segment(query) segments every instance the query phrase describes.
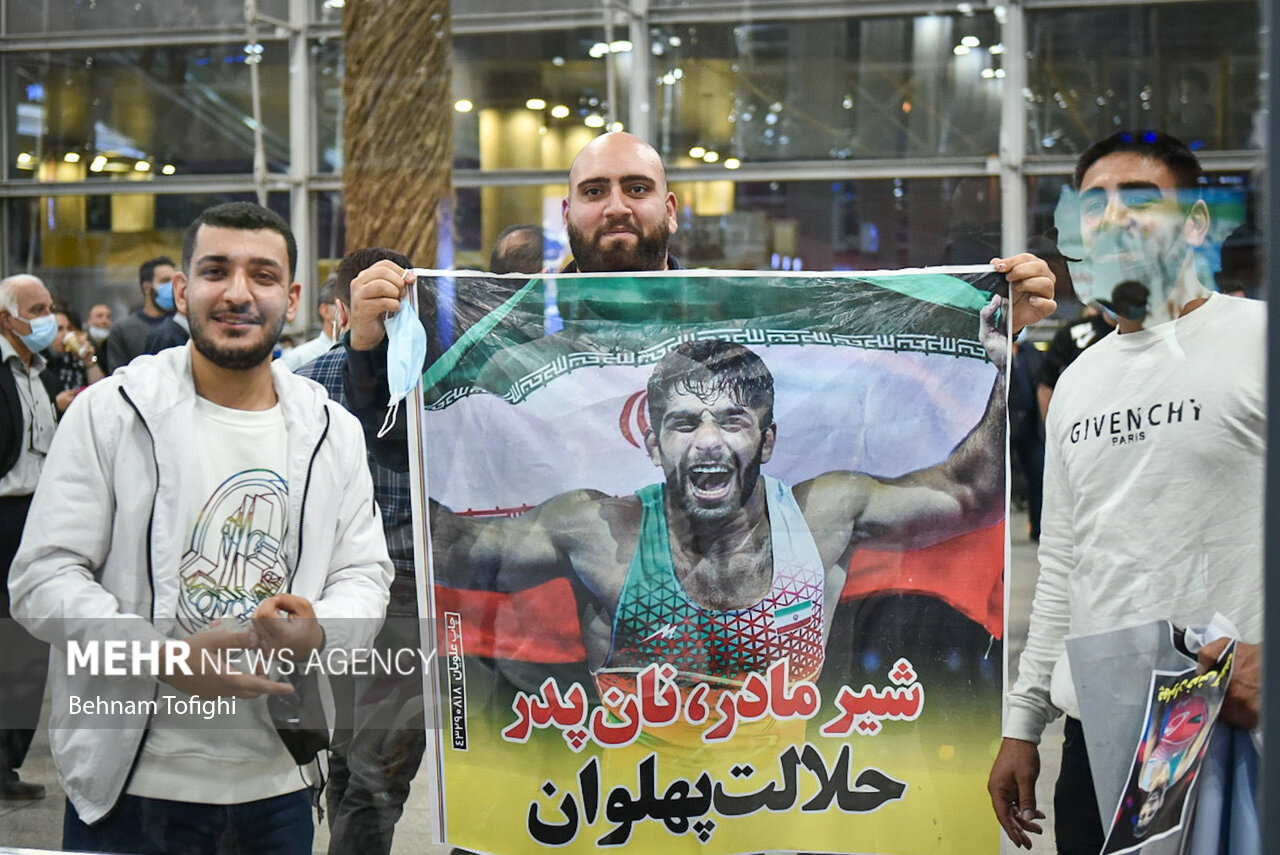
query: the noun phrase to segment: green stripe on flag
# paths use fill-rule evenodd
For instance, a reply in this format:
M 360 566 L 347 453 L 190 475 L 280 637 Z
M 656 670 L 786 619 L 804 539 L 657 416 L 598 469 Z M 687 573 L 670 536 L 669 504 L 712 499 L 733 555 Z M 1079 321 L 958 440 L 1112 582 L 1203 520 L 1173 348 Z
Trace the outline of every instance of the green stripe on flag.
M 948 307 L 970 310 L 982 310 L 990 300 L 992 293 L 979 290 L 967 282 L 954 276 L 934 273 L 922 273 L 887 276 L 872 276 L 865 279 L 884 288 L 921 300 Z
M 789 345 L 928 352 L 986 360 L 979 338 L 978 314 L 991 298 L 990 287 L 1003 283 L 1003 277 L 991 271 L 958 271 L 954 274 L 923 270 L 900 274 L 783 276 L 712 274 L 547 276 L 530 279 L 506 301 L 495 295 L 502 284 L 490 278 L 458 275 L 455 280 L 458 341 L 428 367 L 423 378 L 427 407 L 435 410 L 470 394 L 488 392 L 516 403 L 561 374 L 589 366 L 654 363 L 682 340 L 720 337 L 750 346 Z M 563 334 L 545 333 L 547 290 L 554 285 Z

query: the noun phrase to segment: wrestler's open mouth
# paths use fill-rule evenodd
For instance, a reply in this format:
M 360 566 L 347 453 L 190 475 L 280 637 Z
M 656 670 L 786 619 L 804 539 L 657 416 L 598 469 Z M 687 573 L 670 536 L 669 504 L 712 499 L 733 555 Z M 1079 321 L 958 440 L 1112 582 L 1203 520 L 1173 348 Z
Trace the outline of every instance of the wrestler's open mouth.
M 733 472 L 731 468 L 722 464 L 700 464 L 691 467 L 689 480 L 694 494 L 697 498 L 705 500 L 714 500 L 722 498 L 727 495 L 730 490 L 733 478 Z

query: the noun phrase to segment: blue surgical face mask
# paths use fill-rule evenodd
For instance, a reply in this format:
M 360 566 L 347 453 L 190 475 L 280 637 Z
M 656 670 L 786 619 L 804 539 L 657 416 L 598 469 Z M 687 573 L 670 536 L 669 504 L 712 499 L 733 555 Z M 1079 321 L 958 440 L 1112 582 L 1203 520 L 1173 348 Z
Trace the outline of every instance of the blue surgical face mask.
M 171 312 L 175 310 L 174 290 L 172 281 L 156 283 L 154 286 L 153 293 L 154 300 L 158 307 L 167 312 Z
M 394 421 L 400 402 L 416 387 L 423 373 L 427 356 L 427 335 L 415 308 L 407 297 L 401 301 L 399 312 L 385 321 L 388 338 L 387 363 L 388 386 L 390 394 L 388 403 L 389 411 L 384 424 L 384 433 Z
M 57 333 L 57 321 L 54 315 L 50 314 L 32 319 L 18 318 L 30 324 L 31 330 L 27 335 L 18 334 L 20 338 L 29 350 L 33 352 L 43 351 L 53 343 Z

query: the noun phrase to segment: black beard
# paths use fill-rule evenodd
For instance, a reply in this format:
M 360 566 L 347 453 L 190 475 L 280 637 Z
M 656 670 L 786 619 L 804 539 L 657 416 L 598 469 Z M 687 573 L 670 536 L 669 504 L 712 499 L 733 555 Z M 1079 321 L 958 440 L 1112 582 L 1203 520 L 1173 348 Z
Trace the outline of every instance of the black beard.
M 189 318 L 191 338 L 193 345 L 198 352 L 216 366 L 229 370 L 242 371 L 257 367 L 270 357 L 283 329 L 285 320 L 283 312 L 274 324 L 274 330 L 251 349 L 231 348 L 221 347 L 204 335 L 204 320 L 195 315 Z
M 734 476 L 738 480 L 740 492 L 739 501 L 733 504 L 726 504 L 716 508 L 703 507 L 692 498 L 685 487 L 688 479 L 681 474 L 679 466 L 665 478 L 667 496 L 674 500 L 683 513 L 691 519 L 698 522 L 714 522 L 730 517 L 747 505 L 759 483 L 764 441 L 763 436 L 754 456 L 744 469 L 735 471 Z
M 571 252 L 580 272 L 637 271 L 665 270 L 668 251 L 668 234 L 664 228 L 650 234 L 639 233 L 636 248 L 630 249 L 620 246 L 608 251 L 601 250 L 599 240 L 591 241 L 583 232 L 572 225 L 568 225 L 567 230 Z

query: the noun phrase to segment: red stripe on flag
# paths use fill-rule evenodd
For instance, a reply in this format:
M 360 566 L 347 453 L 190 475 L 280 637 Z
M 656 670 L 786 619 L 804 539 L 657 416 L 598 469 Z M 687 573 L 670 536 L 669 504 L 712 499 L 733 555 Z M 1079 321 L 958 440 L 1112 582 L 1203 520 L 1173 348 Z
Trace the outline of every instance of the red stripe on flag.
M 467 590 L 438 586 L 434 589 L 437 615 L 447 612 L 460 612 L 463 622 L 463 648 L 468 655 L 546 663 L 570 663 L 584 661 L 586 657 L 573 588 L 566 579 L 556 579 L 514 594 Z M 443 645 L 443 622 L 437 622 L 440 626 L 439 643 Z
M 983 626 L 997 639 L 1003 636 L 1003 600 L 1004 522 L 969 533 L 924 549 L 902 552 L 861 549 L 854 553 L 842 600 L 888 593 L 909 593 L 936 596 Z M 558 579 L 513 594 L 437 587 L 435 593 L 437 614 L 454 611 L 462 615 L 464 629 L 463 644 L 468 655 L 547 663 L 571 663 L 585 660 L 575 594 L 568 580 Z
M 923 594 L 938 597 L 973 620 L 980 623 L 996 638 L 1003 638 L 1003 576 L 1005 539 L 1004 520 L 992 526 L 956 537 L 923 549 L 901 552 L 858 549 L 850 562 L 850 571 L 841 599 L 860 598 L 883 593 L 902 593 Z

